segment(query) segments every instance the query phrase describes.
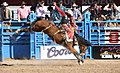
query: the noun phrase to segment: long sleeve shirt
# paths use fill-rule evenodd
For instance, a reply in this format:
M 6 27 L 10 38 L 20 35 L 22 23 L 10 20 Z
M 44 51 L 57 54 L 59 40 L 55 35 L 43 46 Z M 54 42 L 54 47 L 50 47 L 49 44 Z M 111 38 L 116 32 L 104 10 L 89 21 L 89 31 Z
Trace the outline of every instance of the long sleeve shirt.
M 74 17 L 70 17 L 70 23 L 72 27 L 76 28 L 77 27 L 76 23 L 74 19 Z
M 59 11 L 63 18 L 64 16 L 65 18 L 66 13 L 65 15 L 65 12 L 64 12 L 57 6 L 54 7 L 58 10 L 58 13 Z

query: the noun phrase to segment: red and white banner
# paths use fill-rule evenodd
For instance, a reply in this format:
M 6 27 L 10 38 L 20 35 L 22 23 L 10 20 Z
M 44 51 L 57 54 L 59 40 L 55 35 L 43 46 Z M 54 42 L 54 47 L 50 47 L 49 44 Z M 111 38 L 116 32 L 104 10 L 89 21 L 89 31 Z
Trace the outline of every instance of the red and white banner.
M 119 37 L 120 33 L 120 32 L 114 32 L 108 31 L 110 32 L 105 32 L 105 35 L 107 35 L 105 38 L 105 40 L 108 40 L 104 42 L 106 43 L 104 44 L 120 44 L 120 40 L 119 42 L 120 38 L 120 35 Z
M 40 54 L 41 58 L 42 59 L 77 59 L 75 57 L 69 50 L 62 46 L 42 46 L 40 47 L 41 51 L 41 56 Z M 75 48 L 79 53 L 79 49 L 77 45 Z

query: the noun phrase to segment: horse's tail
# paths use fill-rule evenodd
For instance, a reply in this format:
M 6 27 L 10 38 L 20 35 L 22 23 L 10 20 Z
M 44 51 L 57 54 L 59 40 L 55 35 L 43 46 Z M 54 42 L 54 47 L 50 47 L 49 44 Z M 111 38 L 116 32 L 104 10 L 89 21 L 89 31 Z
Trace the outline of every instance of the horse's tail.
M 92 44 L 81 36 L 79 35 L 75 32 L 74 35 L 75 35 L 77 39 L 79 44 L 88 46 L 92 46 Z
M 16 30 L 15 33 L 24 32 L 31 32 L 31 28 L 30 27 L 28 28 L 24 28 Z

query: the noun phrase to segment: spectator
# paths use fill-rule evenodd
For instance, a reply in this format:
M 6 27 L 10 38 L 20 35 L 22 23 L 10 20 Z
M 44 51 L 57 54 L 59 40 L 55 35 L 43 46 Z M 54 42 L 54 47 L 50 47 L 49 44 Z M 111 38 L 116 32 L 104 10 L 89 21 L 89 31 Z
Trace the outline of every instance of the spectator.
M 102 8 L 101 7 L 103 6 L 98 6 L 96 1 L 95 3 L 94 1 L 93 5 L 92 3 L 89 10 L 91 14 L 91 19 L 94 20 L 98 20 L 100 16 L 100 19 L 102 14 L 101 15 L 102 12 Z
M 53 21 L 57 21 L 62 19 L 62 16 L 61 15 L 56 8 L 52 11 L 54 12 L 53 19 Z
M 114 6 L 117 11 L 117 20 L 120 20 L 120 6 L 118 6 L 114 5 Z M 117 22 L 119 23 L 115 26 L 120 26 L 120 22 Z
M 80 11 L 76 8 L 77 6 L 74 2 L 72 6 L 73 10 L 73 16 L 75 19 L 76 20 L 82 20 L 82 15 Z
M 31 12 L 30 9 L 31 8 L 26 7 L 25 3 L 26 4 L 24 1 L 23 1 L 20 8 L 17 10 L 18 14 L 18 22 L 23 21 L 27 21 L 27 18 L 30 12 Z
M 105 15 L 107 16 L 111 16 L 112 20 L 115 16 L 116 18 L 116 13 L 117 9 L 116 11 L 115 6 L 116 6 L 115 3 L 111 3 L 107 4 L 104 8 L 104 11 L 105 9 L 107 14 Z
M 1 12 L 1 16 L 3 21 L 11 21 L 12 19 L 12 13 L 9 7 L 8 8 L 8 3 L 6 2 L 4 2 L 0 5 L 2 5 Z
M 31 6 L 30 10 L 36 12 L 36 8 L 37 4 L 36 0 L 32 0 Z
M 107 4 L 104 8 L 104 9 L 106 12 L 106 19 L 109 20 L 116 20 L 116 14 L 118 10 L 118 8 L 115 3 L 111 3 Z M 117 26 L 117 23 L 110 22 L 110 23 L 107 24 L 106 22 L 106 26 Z
M 44 1 L 42 1 L 38 3 L 36 8 L 36 12 L 37 16 L 36 14 L 37 18 L 38 19 L 45 19 L 46 12 L 45 11 L 44 5 Z
M 59 6 L 61 10 L 65 12 L 66 11 L 66 7 L 64 6 L 63 5 L 63 1 L 61 0 L 59 2 Z
M 48 9 L 50 12 L 50 20 L 55 21 L 60 20 L 60 15 L 57 9 L 52 9 L 54 8 L 50 5 L 48 8 Z
M 52 6 L 50 4 L 48 8 L 47 8 L 49 12 L 50 10 L 50 17 L 49 17 L 51 21 L 54 20 L 54 11 Z
M 114 9 L 116 10 L 117 14 L 117 19 L 120 20 L 120 6 L 117 6 L 114 2 L 113 6 L 114 4 Z

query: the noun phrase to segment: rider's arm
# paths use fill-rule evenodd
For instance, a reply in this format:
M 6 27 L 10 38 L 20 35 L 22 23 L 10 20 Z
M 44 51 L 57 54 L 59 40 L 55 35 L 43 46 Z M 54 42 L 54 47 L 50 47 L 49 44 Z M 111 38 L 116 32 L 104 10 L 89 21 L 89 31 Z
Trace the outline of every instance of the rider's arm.
M 54 3 L 55 8 L 59 11 L 63 18 L 66 14 L 64 13 L 66 12 L 64 12 L 55 4 Z
M 71 26 L 77 28 L 76 22 L 75 21 L 73 17 L 70 17 L 70 22 Z

